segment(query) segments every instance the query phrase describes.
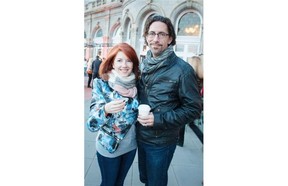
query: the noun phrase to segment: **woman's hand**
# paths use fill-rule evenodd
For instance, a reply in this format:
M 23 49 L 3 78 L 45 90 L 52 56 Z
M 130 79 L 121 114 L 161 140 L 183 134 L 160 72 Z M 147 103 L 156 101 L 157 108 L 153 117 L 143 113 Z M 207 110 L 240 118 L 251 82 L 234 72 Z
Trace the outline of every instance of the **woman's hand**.
M 122 111 L 124 109 L 126 102 L 125 104 L 125 100 L 121 99 L 119 100 L 114 100 L 110 102 L 105 104 L 104 109 L 105 113 L 107 114 L 112 113 L 116 113 Z

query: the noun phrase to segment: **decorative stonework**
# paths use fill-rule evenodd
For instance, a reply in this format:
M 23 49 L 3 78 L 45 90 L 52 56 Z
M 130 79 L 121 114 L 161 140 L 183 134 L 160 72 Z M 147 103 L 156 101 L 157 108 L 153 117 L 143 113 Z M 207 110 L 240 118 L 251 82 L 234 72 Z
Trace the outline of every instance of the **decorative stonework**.
M 152 3 L 152 0 L 146 0 L 147 5 L 148 4 Z
M 170 18 L 172 22 L 175 26 L 180 17 L 183 12 L 197 12 L 201 18 L 203 15 L 203 0 L 136 0 L 125 0 L 121 2 L 121 0 L 98 0 L 102 2 L 106 1 L 106 3 L 101 3 L 101 5 L 97 7 L 97 1 L 93 0 L 95 8 L 92 8 L 92 0 L 85 5 L 84 12 L 84 17 L 85 25 L 84 29 L 86 32 L 86 39 L 92 38 L 93 40 L 96 31 L 101 27 L 103 32 L 103 37 L 109 36 L 105 40 L 105 42 L 112 44 L 115 32 L 118 31 L 118 37 L 115 41 L 119 42 L 120 41 L 126 42 L 126 41 L 134 47 L 137 53 L 141 53 L 145 44 L 142 34 L 145 21 L 150 15 L 155 14 L 159 14 Z M 178 42 L 177 41 L 177 45 L 185 44 L 189 40 L 183 40 L 184 43 Z M 130 34 L 128 40 L 127 38 L 128 30 Z M 130 29 L 126 28 L 130 25 Z
M 129 11 L 129 9 L 126 9 L 125 11 L 125 15 L 127 15 Z

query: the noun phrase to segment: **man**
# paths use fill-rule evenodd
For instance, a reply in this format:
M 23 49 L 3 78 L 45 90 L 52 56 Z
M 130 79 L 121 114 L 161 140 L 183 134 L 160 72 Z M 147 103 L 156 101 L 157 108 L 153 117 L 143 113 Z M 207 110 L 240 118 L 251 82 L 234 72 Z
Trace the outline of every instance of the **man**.
M 95 60 L 93 61 L 92 66 L 92 72 L 93 70 L 92 75 L 93 81 L 95 78 L 99 78 L 99 72 L 98 74 L 99 68 L 99 67 L 102 61 L 101 56 L 101 50 L 99 50 Z
M 172 160 L 177 144 L 179 128 L 187 123 L 199 117 L 202 105 L 193 68 L 186 62 L 177 56 L 173 50 L 173 47 L 176 43 L 176 35 L 172 24 L 169 18 L 157 15 L 150 18 L 147 22 L 144 29 L 144 34 L 145 42 L 149 47 L 146 57 L 141 66 L 141 78 L 138 84 L 138 96 L 140 104 L 149 104 L 152 110 L 148 116 L 138 116 L 138 122 L 136 126 L 136 133 L 138 148 L 138 161 L 140 177 L 140 181 L 150 186 L 166 186 L 168 181 L 168 169 Z

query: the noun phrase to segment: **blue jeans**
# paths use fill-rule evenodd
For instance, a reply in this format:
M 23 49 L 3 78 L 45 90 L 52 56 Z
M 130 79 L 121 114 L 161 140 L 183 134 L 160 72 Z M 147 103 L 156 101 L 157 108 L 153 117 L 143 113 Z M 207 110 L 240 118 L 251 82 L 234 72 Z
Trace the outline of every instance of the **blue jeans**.
M 102 181 L 101 186 L 123 186 L 125 178 L 132 164 L 136 154 L 136 149 L 117 157 L 113 158 L 108 158 L 103 156 L 97 152 L 97 156 L 98 162 L 100 169 Z
M 158 147 L 154 145 L 149 145 L 138 141 L 138 162 L 140 177 L 140 181 L 146 185 L 144 186 L 167 186 L 168 180 L 168 169 L 172 160 L 176 148 L 176 144 L 173 144 L 162 147 Z

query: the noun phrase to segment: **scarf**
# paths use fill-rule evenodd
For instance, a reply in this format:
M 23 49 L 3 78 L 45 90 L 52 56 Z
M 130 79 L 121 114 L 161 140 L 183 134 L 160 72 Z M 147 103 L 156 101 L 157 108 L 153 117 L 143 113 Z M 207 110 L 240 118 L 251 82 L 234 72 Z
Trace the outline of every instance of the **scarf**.
M 144 67 L 143 72 L 146 73 L 150 74 L 163 65 L 163 64 L 171 53 L 173 53 L 173 46 L 171 45 L 162 52 L 159 57 L 153 58 L 151 50 L 148 51 L 146 57 L 143 62 Z
M 127 77 L 121 77 L 113 68 L 108 74 L 109 78 L 108 83 L 110 87 L 117 91 L 120 95 L 133 98 L 136 96 L 137 92 L 136 83 L 135 75 L 136 74 L 132 73 Z
M 151 50 L 148 51 L 146 57 L 143 61 L 142 72 L 147 74 L 144 79 L 145 79 L 146 82 L 148 82 L 150 78 L 149 74 L 153 73 L 154 71 L 163 66 L 163 65 L 166 61 L 169 55 L 173 53 L 174 52 L 173 47 L 172 45 L 171 45 L 162 52 L 158 57 L 154 58 L 153 58 Z

